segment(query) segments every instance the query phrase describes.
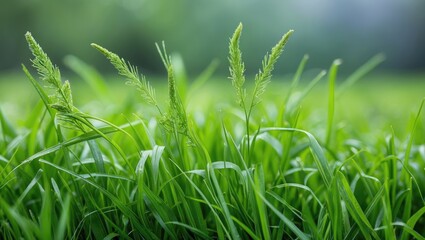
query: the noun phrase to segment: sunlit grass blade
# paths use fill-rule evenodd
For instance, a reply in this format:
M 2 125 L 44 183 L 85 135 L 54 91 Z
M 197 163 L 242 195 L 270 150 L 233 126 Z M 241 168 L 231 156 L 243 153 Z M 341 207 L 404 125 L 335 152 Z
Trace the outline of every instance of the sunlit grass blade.
M 340 59 L 335 59 L 337 60 L 334 60 L 330 68 L 328 76 L 329 85 L 328 100 L 328 106 L 327 125 L 326 136 L 325 145 L 329 147 L 330 142 L 332 137 L 332 132 L 334 124 L 333 121 L 334 121 L 335 101 L 335 87 L 338 69 L 342 62 Z

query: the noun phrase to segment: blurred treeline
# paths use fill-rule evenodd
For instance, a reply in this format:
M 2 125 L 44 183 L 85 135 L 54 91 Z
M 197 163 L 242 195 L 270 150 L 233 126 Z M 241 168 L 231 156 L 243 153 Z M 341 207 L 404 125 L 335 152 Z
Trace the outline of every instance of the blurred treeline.
M 198 74 L 214 59 L 220 60 L 219 74 L 227 74 L 227 49 L 228 40 L 239 22 L 245 24 L 241 44 L 247 69 L 251 74 L 259 68 L 263 56 L 288 29 L 295 29 L 295 33 L 288 44 L 276 71 L 281 74 L 294 71 L 299 61 L 305 53 L 310 55 L 309 68 L 326 68 L 336 58 L 342 58 L 344 63 L 340 70 L 349 72 L 377 53 L 384 53 L 388 59 L 380 68 L 403 71 L 425 71 L 425 1 L 421 0 L 363 0 L 349 1 L 327 0 L 269 0 L 265 1 L 253 0 L 88 0 L 0 0 L 0 71 L 18 70 L 22 62 L 27 63 L 30 56 L 24 37 L 25 31 L 30 31 L 48 54 L 56 63 L 61 64 L 65 55 L 72 54 L 104 71 L 113 71 L 101 55 L 90 47 L 90 43 L 95 42 L 115 52 L 140 67 L 145 73 L 163 73 L 161 62 L 156 51 L 154 43 L 165 41 L 169 52 L 177 52 L 182 56 L 189 74 Z

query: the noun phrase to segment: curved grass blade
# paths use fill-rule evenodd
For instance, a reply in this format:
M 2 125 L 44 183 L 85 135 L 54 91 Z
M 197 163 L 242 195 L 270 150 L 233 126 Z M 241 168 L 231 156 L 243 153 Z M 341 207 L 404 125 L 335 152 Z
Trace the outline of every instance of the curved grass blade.
M 96 140 L 88 140 L 87 142 L 91 151 L 97 168 L 99 172 L 103 174 L 106 173 L 102 153 L 99 147 L 95 141 Z
M 11 206 L 3 199 L 1 195 L 0 196 L 0 209 L 2 209 L 4 214 L 6 215 L 10 225 L 17 238 L 18 238 L 19 235 L 21 238 L 28 239 L 32 239 L 36 238 L 41 239 L 41 233 L 39 228 L 36 224 L 36 223 L 20 215 L 16 210 L 16 209 Z
M 407 232 L 411 235 L 416 239 L 421 240 L 425 240 L 425 237 L 420 234 L 412 228 L 405 223 L 397 221 L 397 222 L 392 223 L 392 226 L 402 227 L 403 230 Z M 374 229 L 377 231 L 379 230 L 383 230 L 387 227 L 385 226 Z
M 342 198 L 346 204 L 347 208 L 351 215 L 358 225 L 361 231 L 366 238 L 370 238 L 371 235 L 376 239 L 380 239 L 376 232 L 374 230 L 368 219 L 361 208 L 357 200 L 350 187 L 348 182 L 343 174 L 339 171 L 337 171 L 338 187 L 340 194 Z
M 171 221 L 164 223 L 168 225 L 173 225 L 180 226 L 184 228 L 189 230 L 198 236 L 202 238 L 200 239 L 213 239 L 205 233 L 200 230 L 189 225 L 181 222 L 175 221 Z
M 409 228 L 414 229 L 415 226 L 418 221 L 422 218 L 425 213 L 425 206 L 420 209 L 413 215 L 410 217 L 406 224 Z M 412 232 L 409 232 L 405 227 L 401 239 L 408 239 L 407 234 Z
M 312 196 L 317 202 L 320 206 L 322 209 L 324 206 L 320 200 L 313 191 L 312 189 L 305 185 L 294 183 L 284 183 L 286 184 L 282 184 L 278 185 L 272 187 L 275 188 L 296 188 L 309 192 Z
M 18 165 L 10 172 L 8 174 L 5 179 L 12 173 L 21 167 L 35 160 L 58 151 L 64 147 L 72 146 L 79 143 L 98 138 L 103 137 L 107 134 L 114 133 L 120 130 L 113 127 L 103 127 L 105 128 L 100 128 L 83 134 L 79 136 L 73 138 L 62 143 L 57 144 L 33 155 L 23 161 Z M 129 124 L 124 124 L 118 128 L 123 129 L 127 128 L 132 126 Z M 141 123 L 138 121 L 133 124 L 134 126 Z
M 117 197 L 105 189 L 93 182 L 88 180 L 73 172 L 48 161 L 41 159 L 38 162 L 46 164 L 54 168 L 59 171 L 64 172 L 76 178 L 81 180 L 89 185 L 93 187 L 101 192 L 114 203 L 117 207 L 119 209 L 134 223 L 133 225 L 137 231 L 145 237 L 149 239 L 160 239 L 148 229 L 144 227 L 139 222 L 139 216 L 136 215 L 131 208 L 130 208 Z
M 42 169 L 39 169 L 34 177 L 22 193 L 19 197 L 14 204 L 15 207 L 19 206 L 22 202 L 23 200 L 27 195 L 32 188 L 37 184 L 39 179 L 41 178 L 43 171 Z
M 316 163 L 321 176 L 327 188 L 329 188 L 333 177 L 329 166 L 326 158 L 324 154 L 323 150 L 315 138 L 312 134 L 304 130 L 293 128 L 269 127 L 271 128 L 264 128 L 260 129 L 259 133 L 272 131 L 293 132 L 299 132 L 304 134 L 308 137 L 310 145 L 310 148 Z
M 310 237 L 303 232 L 290 220 L 270 203 L 263 195 L 257 193 L 258 195 L 269 208 L 283 221 L 283 223 L 287 225 L 290 230 L 296 234 L 299 238 L 299 239 L 306 240 L 310 239 Z
M 227 206 L 227 202 L 225 200 L 224 196 L 217 179 L 214 172 L 214 169 L 211 164 L 208 164 L 207 169 L 208 177 L 211 181 L 213 186 L 215 189 L 215 195 L 216 193 L 218 199 L 217 200 L 223 212 L 226 221 L 230 229 L 230 232 L 233 239 L 240 239 L 240 236 L 238 231 L 233 221 L 229 210 Z

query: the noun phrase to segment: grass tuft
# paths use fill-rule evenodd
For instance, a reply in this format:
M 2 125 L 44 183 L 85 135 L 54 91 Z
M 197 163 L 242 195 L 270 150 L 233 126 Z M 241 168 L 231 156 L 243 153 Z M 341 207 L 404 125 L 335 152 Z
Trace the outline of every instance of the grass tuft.
M 249 91 L 239 44 L 243 25 L 239 24 L 230 39 L 228 56 L 231 83 L 220 82 L 207 89 L 202 88 L 218 64 L 214 61 L 191 86 L 178 55 L 168 55 L 164 43 L 156 45 L 167 74 L 167 86 L 158 86 L 168 94 L 167 110 L 161 111 L 162 98 L 157 98 L 153 87 L 133 64 L 97 44 L 91 45 L 106 57 L 130 86 L 140 93 L 143 103 L 128 97 L 123 105 L 110 101 L 106 112 L 91 102 L 78 109 L 73 103 L 70 81 L 62 81 L 60 72 L 29 32 L 25 35 L 34 58 L 32 63 L 40 78 L 39 83 L 23 64 L 22 69 L 39 96 L 38 101 L 22 121 L 10 121 L 5 110 L 0 108 L 0 239 L 321 239 L 425 239 L 425 200 L 423 196 L 425 177 L 425 132 L 423 92 L 412 88 L 404 95 L 381 86 L 382 95 L 371 98 L 371 83 L 357 83 L 384 59 L 382 55 L 376 55 L 341 83 L 336 75 L 342 61 L 336 59 L 329 68 L 327 97 L 319 81 L 327 75 L 326 71 L 320 69 L 306 85 L 303 72 L 307 65 L 308 55 L 302 59 L 290 85 L 278 83 L 268 91 L 274 67 L 293 31 L 286 33 L 265 57 Z M 74 57 L 67 57 L 66 64 L 87 82 L 100 99 L 114 99 L 114 93 L 129 90 L 115 85 L 112 92 L 96 69 Z M 225 84 L 236 93 L 236 105 L 227 104 Z M 149 117 L 143 104 L 152 105 L 158 110 L 157 116 Z M 380 98 L 391 96 L 396 102 L 382 104 Z M 420 95 L 419 109 L 413 107 L 416 95 Z M 102 117 L 91 115 L 102 111 Z M 90 95 L 89 89 L 80 94 Z

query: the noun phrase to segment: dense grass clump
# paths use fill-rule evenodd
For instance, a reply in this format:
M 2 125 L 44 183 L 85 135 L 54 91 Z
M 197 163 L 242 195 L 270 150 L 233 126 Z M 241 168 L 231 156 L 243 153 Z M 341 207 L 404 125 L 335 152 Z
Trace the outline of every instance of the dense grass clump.
M 202 92 L 200 87 L 212 73 L 215 63 L 189 86 L 175 67 L 163 44 L 157 46 L 168 76 L 168 102 L 157 97 L 153 86 L 132 64 L 98 44 L 91 45 L 107 58 L 130 87 L 125 91 L 138 91 L 145 105 L 132 101 L 108 109 L 92 111 L 87 107 L 77 108 L 74 104 L 70 82 L 62 80 L 60 72 L 29 32 L 25 35 L 34 56 L 32 63 L 41 78 L 38 82 L 24 66 L 22 67 L 41 99 L 20 125 L 11 123 L 0 108 L 0 239 L 280 239 L 425 239 L 425 185 L 425 128 L 423 110 L 424 101 L 418 104 L 405 133 L 399 137 L 396 133 L 407 128 L 401 125 L 372 131 L 370 122 L 346 122 L 338 116 L 337 102 L 353 84 L 384 59 L 379 55 L 371 59 L 338 86 L 336 80 L 341 60 L 335 60 L 329 69 L 327 94 L 320 95 L 327 103 L 327 112 L 318 113 L 310 108 L 300 108 L 307 95 L 327 73 L 321 70 L 302 90 L 297 88 L 309 57 L 303 58 L 285 94 L 272 99 L 266 93 L 276 63 L 292 33 L 286 33 L 264 58 L 261 68 L 251 83 L 247 78 L 239 43 L 243 28 L 239 25 L 229 42 L 230 81 Z M 67 58 L 67 64 L 94 87 L 101 99 L 108 99 L 109 92 L 94 69 L 75 58 Z M 223 89 L 233 87 L 237 101 L 223 101 L 226 95 Z M 203 101 L 195 100 L 196 91 Z M 102 116 L 93 116 L 94 111 Z

